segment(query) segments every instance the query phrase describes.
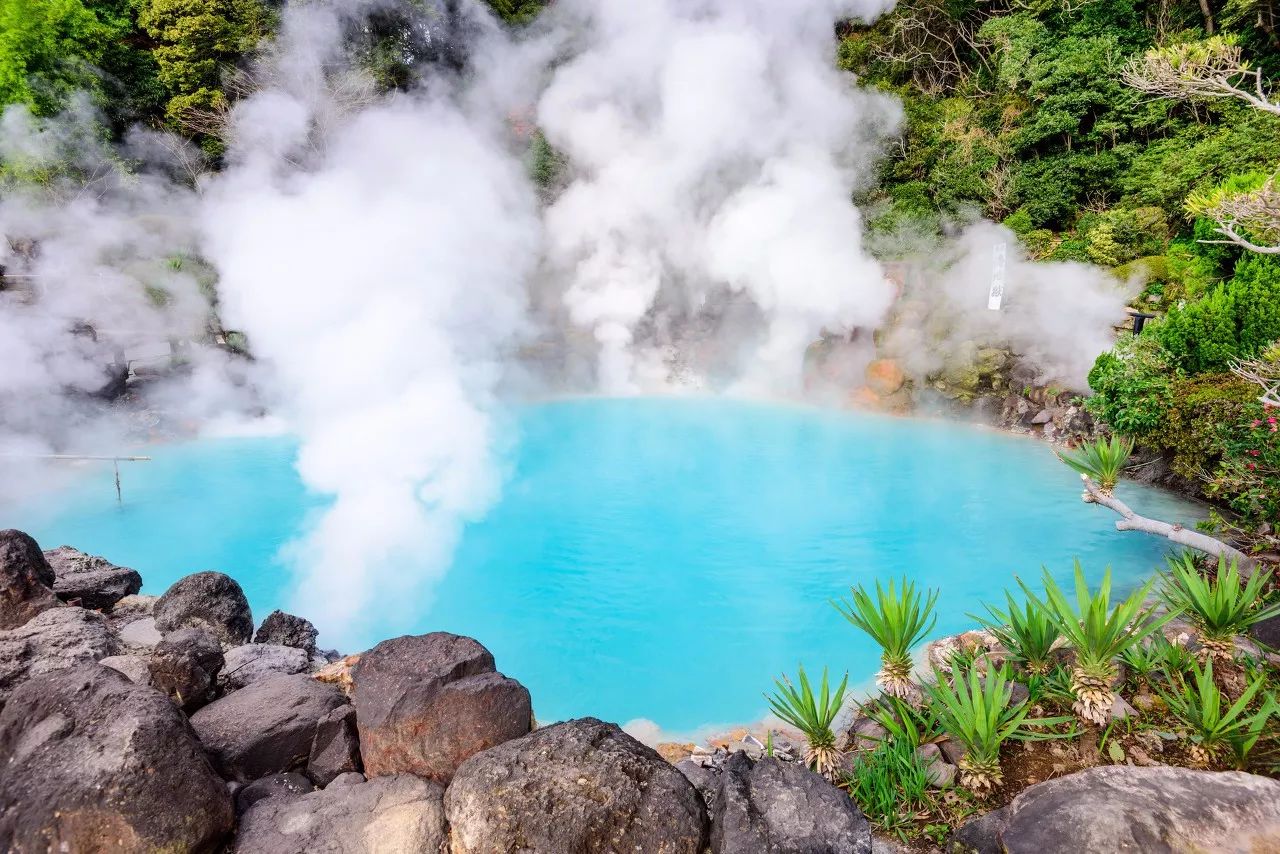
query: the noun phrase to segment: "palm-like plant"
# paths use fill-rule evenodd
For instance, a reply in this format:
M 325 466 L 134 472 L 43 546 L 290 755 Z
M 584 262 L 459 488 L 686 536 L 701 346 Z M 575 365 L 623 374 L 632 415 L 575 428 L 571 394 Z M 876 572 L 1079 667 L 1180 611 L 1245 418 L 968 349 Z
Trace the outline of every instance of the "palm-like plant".
M 1104 495 L 1111 496 L 1133 450 L 1133 440 L 1113 435 L 1110 439 L 1101 439 L 1083 444 L 1073 452 L 1055 452 L 1061 461 L 1085 477 L 1092 479 Z M 1085 500 L 1092 500 L 1086 491 Z
M 896 697 L 887 697 L 884 701 L 870 703 L 862 707 L 862 712 L 885 728 L 890 740 L 910 744 L 914 750 L 925 744 L 938 742 L 946 737 L 933 705 L 929 704 L 917 707 Z
M 1192 680 L 1178 679 L 1177 691 L 1160 691 L 1161 696 L 1175 716 L 1192 731 L 1193 746 L 1190 751 L 1192 761 L 1199 766 L 1207 765 L 1226 748 L 1233 753 L 1238 767 L 1243 767 L 1251 751 L 1262 735 L 1268 720 L 1276 710 L 1275 696 L 1266 696 L 1259 710 L 1251 714 L 1247 712 L 1249 704 L 1266 683 L 1265 675 L 1259 674 L 1252 679 L 1239 699 L 1227 706 L 1221 691 L 1214 682 L 1212 659 L 1208 659 L 1202 670 L 1198 665 L 1192 664 Z
M 1245 632 L 1256 623 L 1280 613 L 1280 603 L 1267 606 L 1262 602 L 1262 594 L 1270 578 L 1270 571 L 1259 569 L 1242 583 L 1236 563 L 1219 556 L 1215 578 L 1208 578 L 1201 574 L 1193 557 L 1187 553 L 1168 560 L 1169 571 L 1165 575 L 1160 597 L 1173 609 L 1185 611 L 1197 628 L 1206 657 L 1233 658 L 1235 649 L 1234 636 Z
M 910 695 L 912 662 L 909 650 L 932 629 L 937 620 L 933 610 L 940 591 L 932 590 L 922 594 L 913 582 L 903 578 L 899 590 L 891 579 L 886 591 L 877 580 L 874 599 L 863 586 L 851 588 L 851 600 L 835 600 L 831 603 L 848 621 L 871 636 L 882 647 L 882 668 L 876 678 L 877 684 L 890 696 L 905 697 Z
M 1035 676 L 1046 674 L 1050 668 L 1049 653 L 1061 634 L 1046 612 L 1038 603 L 1028 598 L 1020 609 L 1010 593 L 1006 591 L 1008 610 L 1003 612 L 990 605 L 985 605 L 990 617 L 970 615 L 988 629 L 1005 648 L 1009 650 L 1014 660 L 1023 662 L 1029 674 Z
M 798 670 L 798 688 L 784 675 L 774 682 L 778 690 L 772 695 L 765 695 L 771 709 L 779 718 L 800 730 L 809 744 L 804 758 L 807 765 L 833 781 L 840 753 L 836 749 L 836 738 L 831 726 L 843 704 L 848 678 L 847 672 L 834 693 L 830 689 L 827 669 L 824 668 L 819 689 L 815 692 L 802 666 Z
M 1075 561 L 1075 605 L 1071 603 L 1046 568 L 1043 574 L 1045 597 L 1043 603 L 1020 579 L 1019 584 L 1029 598 L 1040 604 L 1076 652 L 1076 661 L 1072 671 L 1072 690 L 1076 697 L 1073 709 L 1084 722 L 1103 725 L 1116 698 L 1111 686 L 1118 674 L 1116 658 L 1154 633 L 1174 616 L 1175 611 L 1156 617 L 1143 604 L 1155 580 L 1149 581 L 1112 608 L 1111 603 L 1111 573 L 1108 567 L 1096 594 L 1091 594 L 1080 563 Z
M 985 676 L 973 669 L 952 671 L 953 684 L 940 672 L 935 670 L 935 682 L 925 687 L 938 721 L 947 733 L 967 749 L 958 765 L 962 784 L 979 794 L 988 792 L 1002 783 L 999 751 L 1004 742 L 1012 738 L 1024 740 L 1059 737 L 1056 733 L 1034 734 L 1025 728 L 1032 724 L 1048 726 L 1069 721 L 1069 716 L 1032 720 L 1028 720 L 1029 704 L 1025 701 L 1010 705 L 1011 693 L 1007 666 L 990 669 Z

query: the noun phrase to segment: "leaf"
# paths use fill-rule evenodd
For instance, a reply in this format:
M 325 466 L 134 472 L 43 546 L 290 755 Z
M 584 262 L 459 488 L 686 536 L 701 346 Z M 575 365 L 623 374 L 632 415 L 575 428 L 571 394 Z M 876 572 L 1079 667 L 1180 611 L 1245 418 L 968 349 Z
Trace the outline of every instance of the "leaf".
M 1113 763 L 1123 763 L 1126 757 L 1125 753 L 1121 746 L 1113 740 L 1108 746 L 1108 754 Z

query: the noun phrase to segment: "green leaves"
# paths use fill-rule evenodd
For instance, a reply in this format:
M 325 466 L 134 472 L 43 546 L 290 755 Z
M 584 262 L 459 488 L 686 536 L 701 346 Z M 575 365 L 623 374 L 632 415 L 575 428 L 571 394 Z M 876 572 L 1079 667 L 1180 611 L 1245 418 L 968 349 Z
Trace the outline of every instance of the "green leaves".
M 1022 580 L 1017 580 L 1028 598 L 1044 608 L 1049 618 L 1077 652 L 1077 666 L 1093 676 L 1104 677 L 1113 673 L 1113 659 L 1155 632 L 1173 617 L 1173 612 L 1155 618 L 1143 603 L 1156 581 L 1150 580 L 1112 608 L 1111 603 L 1111 572 L 1108 566 L 1096 593 L 1090 593 L 1081 564 L 1076 560 L 1074 569 L 1075 581 L 1075 603 L 1071 602 L 1047 570 L 1042 571 L 1045 590 L 1043 602 Z
M 1212 659 L 1202 668 L 1192 664 L 1192 680 L 1178 679 L 1177 691 L 1158 691 L 1174 715 L 1191 730 L 1195 740 L 1211 754 L 1224 747 L 1232 752 L 1238 767 L 1243 767 L 1266 727 L 1266 723 L 1277 710 L 1275 695 L 1267 695 L 1258 710 L 1248 714 L 1248 706 L 1265 685 L 1265 676 L 1260 674 L 1253 677 L 1238 700 L 1227 706 L 1221 691 L 1214 682 Z
M 833 693 L 830 689 L 827 669 L 824 668 L 819 689 L 815 692 L 802 666 L 798 670 L 798 688 L 784 675 L 774 682 L 778 690 L 772 695 L 766 695 L 766 699 L 773 713 L 802 732 L 812 747 L 829 747 L 835 743 L 835 736 L 831 729 L 831 724 L 843 704 L 848 678 L 847 673 Z
M 1229 641 L 1235 635 L 1243 633 L 1258 622 L 1280 614 L 1280 603 L 1267 606 L 1262 605 L 1262 595 L 1272 574 L 1260 568 L 1245 583 L 1241 581 L 1236 562 L 1219 557 L 1216 575 L 1212 580 L 1201 574 L 1192 556 L 1185 553 L 1179 557 L 1167 559 L 1169 571 L 1163 575 L 1161 597 L 1173 610 L 1184 610 L 1205 636 L 1212 640 Z
M 1092 479 L 1104 493 L 1109 494 L 1115 487 L 1133 450 L 1133 439 L 1113 435 L 1109 439 L 1105 438 L 1082 444 L 1075 452 L 1063 451 L 1055 452 L 1060 460 L 1074 470 Z
M 934 590 L 921 594 L 914 582 L 909 582 L 904 576 L 898 588 L 891 579 L 886 590 L 876 581 L 874 600 L 864 587 L 851 588 L 851 600 L 832 600 L 831 604 L 851 623 L 871 636 L 883 649 L 887 659 L 910 661 L 909 650 L 931 630 L 937 621 L 933 610 L 940 591 Z
M 1033 600 L 1027 599 L 1020 609 L 1010 593 L 1006 590 L 1008 609 L 1003 612 L 990 605 L 985 606 L 991 618 L 970 615 L 988 629 L 1005 648 L 1009 650 L 1014 660 L 1023 662 L 1031 673 L 1043 674 L 1048 670 L 1050 650 L 1060 636 L 1060 632 L 1043 607 Z

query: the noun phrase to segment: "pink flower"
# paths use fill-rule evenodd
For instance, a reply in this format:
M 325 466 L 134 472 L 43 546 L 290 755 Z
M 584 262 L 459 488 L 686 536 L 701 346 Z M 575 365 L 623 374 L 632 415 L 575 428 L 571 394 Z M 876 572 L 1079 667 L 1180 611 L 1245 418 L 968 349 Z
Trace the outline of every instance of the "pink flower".
M 1251 456 L 1255 457 L 1260 456 L 1260 451 L 1255 449 L 1246 452 Z
M 1251 471 L 1255 471 L 1257 467 L 1255 463 L 1250 462 L 1246 464 L 1246 468 Z

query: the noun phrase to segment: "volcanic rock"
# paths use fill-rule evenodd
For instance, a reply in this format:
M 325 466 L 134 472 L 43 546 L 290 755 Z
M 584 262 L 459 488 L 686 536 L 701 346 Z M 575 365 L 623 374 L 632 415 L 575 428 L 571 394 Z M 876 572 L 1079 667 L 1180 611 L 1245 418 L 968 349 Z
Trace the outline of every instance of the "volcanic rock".
M 104 666 L 109 667 L 123 674 L 133 682 L 143 685 L 150 685 L 150 678 L 149 659 L 143 656 L 126 654 L 106 657 L 99 660 L 98 663 Z
M 246 785 L 236 796 L 236 813 L 241 814 L 259 801 L 271 797 L 295 797 L 312 792 L 316 787 L 308 777 L 295 771 L 267 776 Z
M 211 632 L 222 644 L 235 645 L 247 643 L 253 632 L 253 619 L 248 602 L 239 584 L 227 575 L 218 572 L 206 571 L 186 576 L 173 584 L 157 601 L 154 609 L 155 625 L 160 632 L 165 633 L 188 627 L 202 628 Z
M 222 649 L 216 638 L 205 629 L 187 628 L 169 633 L 155 648 L 149 660 L 150 684 L 170 697 L 186 712 L 190 713 L 206 704 L 215 697 L 217 676 L 224 663 Z
M 99 613 L 65 605 L 42 612 L 20 627 L 0 632 L 0 702 L 4 701 L 15 687 L 25 679 L 76 665 L 94 662 L 119 653 L 119 645 L 105 617 Z
M 260 644 L 276 644 L 304 650 L 309 656 L 316 652 L 316 639 L 319 633 L 308 620 L 277 610 L 270 613 L 258 629 L 253 642 Z
M 266 676 L 282 674 L 306 673 L 310 667 L 310 660 L 306 652 L 297 648 L 275 644 L 253 643 L 234 647 L 227 651 L 220 679 L 227 690 L 237 689 Z
M 362 770 L 355 708 L 349 704 L 337 707 L 318 722 L 307 765 L 307 774 L 321 786 L 327 785 L 334 779 L 344 773 Z
M 52 587 L 55 593 L 63 601 L 76 603 L 85 608 L 96 609 L 109 609 L 126 596 L 138 593 L 142 583 L 141 576 L 133 569 L 117 566 L 101 557 L 90 555 L 65 545 L 43 553 L 57 577 Z
M 36 615 L 60 604 L 52 588 L 55 581 L 55 575 L 35 540 L 21 531 L 8 529 L 0 531 L 0 630 L 16 628 L 23 625 Z
M 156 627 L 154 618 L 147 616 L 141 616 L 121 625 L 118 621 L 113 621 L 122 648 L 126 653 L 149 656 L 164 637 Z

